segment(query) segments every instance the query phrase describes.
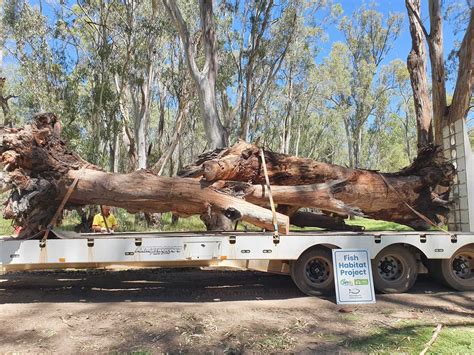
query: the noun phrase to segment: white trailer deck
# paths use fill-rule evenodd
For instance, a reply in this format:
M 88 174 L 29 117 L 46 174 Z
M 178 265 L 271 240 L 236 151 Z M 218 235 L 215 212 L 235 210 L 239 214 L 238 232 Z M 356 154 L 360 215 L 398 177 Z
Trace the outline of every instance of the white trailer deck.
M 14 269 L 37 269 L 46 264 L 50 267 L 66 268 L 79 264 L 123 264 L 152 263 L 158 266 L 162 263 L 173 262 L 185 266 L 187 261 L 201 261 L 216 262 L 238 260 L 249 262 L 253 260 L 296 260 L 306 250 L 319 245 L 329 248 L 354 249 L 363 247 L 368 249 L 372 258 L 390 245 L 403 245 L 417 250 L 424 259 L 449 259 L 458 249 L 473 243 L 474 234 L 464 233 L 449 235 L 443 232 L 345 232 L 299 231 L 279 236 L 279 242 L 275 244 L 272 232 L 196 232 L 174 233 L 165 232 L 151 233 L 79 234 L 73 237 L 56 232 L 62 239 L 49 239 L 42 244 L 40 240 L 25 240 L 7 239 L 0 242 L 2 267 L 6 271 Z

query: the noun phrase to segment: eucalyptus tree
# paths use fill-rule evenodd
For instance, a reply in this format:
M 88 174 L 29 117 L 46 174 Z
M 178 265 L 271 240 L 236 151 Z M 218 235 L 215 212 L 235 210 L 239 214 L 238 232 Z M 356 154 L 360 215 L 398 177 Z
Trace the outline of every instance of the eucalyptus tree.
M 302 15 L 301 8 L 307 7 L 306 2 L 294 1 L 285 1 L 277 3 L 271 0 L 251 1 L 242 3 L 238 1 L 227 1 L 223 11 L 224 15 L 232 19 L 230 26 L 226 30 L 226 37 L 233 55 L 233 64 L 236 70 L 237 86 L 236 102 L 234 108 L 234 115 L 240 111 L 239 138 L 246 140 L 254 140 L 257 127 L 257 118 L 271 87 L 280 71 L 290 48 L 296 37 L 296 28 L 298 17 Z M 319 2 L 315 2 L 314 9 L 319 8 Z
M 5 44 L 4 50 L 19 62 L 19 71 L 22 77 L 24 85 L 28 87 L 29 91 L 28 95 L 21 95 L 21 104 L 27 106 L 33 111 L 40 111 L 49 110 L 63 113 L 63 99 L 66 87 L 65 70 L 58 57 L 58 53 L 54 51 L 50 44 L 53 33 L 46 16 L 37 8 L 22 0 L 9 0 L 4 2 L 3 15 L 3 31 L 8 40 Z
M 410 32 L 412 39 L 412 48 L 407 60 L 414 96 L 417 120 L 418 138 L 418 148 L 421 149 L 432 143 L 442 144 L 442 128 L 447 125 L 466 117 L 471 105 L 472 92 L 474 84 L 474 69 L 472 64 L 474 57 L 474 8 L 472 1 L 468 3 L 469 7 L 466 12 L 468 17 L 467 26 L 458 53 L 458 72 L 453 97 L 450 104 L 447 103 L 446 84 L 446 73 L 444 53 L 443 33 L 442 4 L 441 0 L 429 0 L 429 33 L 422 18 L 420 7 L 420 0 L 405 0 L 410 26 Z M 428 89 L 427 68 L 427 57 L 425 41 L 428 45 L 428 54 L 430 59 L 431 79 L 431 101 Z
M 116 96 L 113 85 L 111 72 L 114 62 L 112 56 L 114 49 L 111 39 L 113 35 L 113 23 L 117 4 L 113 1 L 77 1 L 72 7 L 66 9 L 71 20 L 70 30 L 73 31 L 73 36 L 80 39 L 80 45 L 79 60 L 75 68 L 78 72 L 82 70 L 87 77 L 85 79 L 90 96 L 88 100 L 89 110 L 85 124 L 89 128 L 88 137 L 84 139 L 88 145 L 88 155 L 92 156 L 100 152 L 101 161 L 97 161 L 97 157 L 92 159 L 103 165 L 108 164 L 112 170 L 116 170 L 116 165 L 114 149 L 115 138 L 117 129 L 116 122 L 117 109 L 116 104 Z
M 413 147 L 416 141 L 414 134 L 415 120 L 412 106 L 413 102 L 406 67 L 400 60 L 395 60 L 381 68 L 377 80 L 380 86 L 386 90 L 379 90 L 371 118 L 366 124 L 365 143 L 362 147 L 361 160 L 367 168 L 385 171 L 396 171 L 410 163 L 416 152 Z
M 118 5 L 116 20 L 115 24 L 117 33 L 114 37 L 113 42 L 115 53 L 113 54 L 114 62 L 113 68 L 115 89 L 118 97 L 119 108 L 122 116 L 123 138 L 126 145 L 131 166 L 136 169 L 144 169 L 148 167 L 147 159 L 149 152 L 150 137 L 148 136 L 153 97 L 157 93 L 159 68 L 163 59 L 162 51 L 157 49 L 162 45 L 162 26 L 161 21 L 148 2 L 133 0 L 125 0 Z
M 404 152 L 407 159 L 410 163 L 416 155 L 416 118 L 409 73 L 405 63 L 400 60 L 396 60 L 391 63 L 391 69 L 393 72 L 394 95 L 393 96 L 396 106 L 392 117 L 396 118 L 402 127 L 401 134 L 403 138 L 405 147 Z
M 175 175 L 178 169 L 183 166 L 185 157 L 190 160 L 194 158 L 191 154 L 181 151 L 184 144 L 188 143 L 191 153 L 199 143 L 199 134 L 195 127 L 191 113 L 195 107 L 200 105 L 193 99 L 196 89 L 187 72 L 186 64 L 180 52 L 179 45 L 177 41 L 170 40 L 168 44 L 168 60 L 169 64 L 163 72 L 162 82 L 163 88 L 169 95 L 164 103 L 161 102 L 162 97 L 160 94 L 160 122 L 157 130 L 163 132 L 158 134 L 161 138 L 159 143 L 159 155 L 152 167 L 153 171 L 160 175 L 164 173 L 166 165 L 169 161 L 170 175 Z M 163 134 L 167 123 L 173 128 L 167 130 L 167 134 Z M 170 115 L 173 112 L 173 119 L 167 121 L 165 117 Z M 166 115 L 164 113 L 165 104 L 167 106 Z M 187 142 L 182 141 L 185 136 L 187 138 Z M 174 156 L 177 161 L 172 161 Z M 176 150 L 179 154 L 174 154 Z M 197 149 L 202 149 L 205 147 L 201 147 Z
M 217 105 L 216 88 L 216 84 L 218 72 L 218 57 L 216 35 L 216 29 L 214 21 L 213 0 L 199 0 L 200 27 L 201 33 L 199 40 L 202 41 L 203 53 L 203 64 L 201 70 L 198 65 L 197 56 L 199 55 L 198 50 L 197 40 L 191 36 L 190 29 L 186 19 L 184 18 L 178 3 L 174 1 L 163 0 L 162 2 L 177 31 L 179 34 L 187 64 L 190 73 L 195 83 L 199 98 L 204 127 L 208 142 L 211 149 L 228 146 L 228 135 L 220 119 Z
M 333 52 L 329 57 L 329 69 L 327 76 L 333 78 L 332 90 L 328 92 L 328 104 L 332 104 L 335 110 L 344 110 L 343 118 L 349 158 L 349 167 L 361 167 L 364 163 L 361 161 L 366 127 L 369 118 L 374 116 L 377 105 L 378 98 L 391 88 L 376 79 L 385 58 L 392 46 L 400 31 L 402 18 L 400 14 L 391 14 L 385 20 L 383 15 L 372 8 L 361 7 L 353 13 L 351 17 L 344 17 L 338 25 L 344 36 L 344 43 L 336 43 L 333 47 Z
M 8 96 L 6 93 L 6 78 L 4 77 L 0 77 L 0 106 L 2 110 L 3 116 L 3 125 L 6 126 L 12 126 L 14 123 L 14 119 L 12 118 L 9 101 L 18 96 L 10 94 Z

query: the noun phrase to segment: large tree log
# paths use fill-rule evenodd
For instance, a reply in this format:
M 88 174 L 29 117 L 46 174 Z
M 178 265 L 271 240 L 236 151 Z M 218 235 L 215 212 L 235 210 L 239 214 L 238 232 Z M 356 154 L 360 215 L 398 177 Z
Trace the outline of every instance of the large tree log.
M 52 131 L 56 117 L 52 114 L 42 114 L 35 117 L 32 124 L 19 129 L 0 129 L 0 150 L 4 171 L 0 177 L 4 190 L 12 190 L 5 209 L 4 216 L 23 226 L 23 236 L 29 236 L 46 227 L 50 221 L 72 181 L 79 175 L 79 181 L 68 202 L 67 207 L 77 207 L 89 204 L 105 204 L 125 208 L 130 211 L 161 212 L 171 211 L 183 215 L 204 214 L 214 212 L 222 213 L 232 220 L 242 220 L 272 231 L 272 213 L 267 209 L 252 204 L 242 199 L 230 196 L 217 191 L 206 183 L 194 179 L 172 178 L 158 176 L 149 171 L 142 170 L 127 174 L 116 174 L 103 172 L 99 168 L 88 163 L 68 149 L 64 142 Z M 277 214 L 279 232 L 288 233 L 288 216 Z
M 371 218 L 397 222 L 418 229 L 425 229 L 432 226 L 411 209 L 414 209 L 439 226 L 445 223 L 449 210 L 448 191 L 454 177 L 455 168 L 442 157 L 437 147 L 430 146 L 421 151 L 412 165 L 396 173 L 381 173 L 374 171 L 347 168 L 340 166 L 322 163 L 306 158 L 301 158 L 265 151 L 265 159 L 275 202 L 281 204 L 306 207 L 314 207 L 324 210 L 344 214 L 366 216 Z M 195 164 L 184 169 L 179 175 L 191 177 L 201 177 L 209 182 L 218 181 L 214 185 L 219 189 L 243 196 L 248 201 L 264 205 L 268 200 L 264 180 L 260 150 L 257 146 L 240 142 L 228 149 L 219 150 L 203 155 Z M 218 180 L 233 180 L 226 183 Z M 434 192 L 442 190 L 442 194 Z

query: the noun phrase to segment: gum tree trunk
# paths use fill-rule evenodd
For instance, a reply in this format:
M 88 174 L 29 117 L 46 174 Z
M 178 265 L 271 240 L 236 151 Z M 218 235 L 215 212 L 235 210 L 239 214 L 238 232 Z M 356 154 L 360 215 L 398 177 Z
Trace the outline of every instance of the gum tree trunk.
M 449 210 L 448 189 L 452 182 L 454 174 L 454 167 L 442 158 L 437 147 L 430 147 L 421 151 L 412 165 L 396 173 L 381 173 L 369 170 L 353 169 L 273 152 L 265 150 L 265 159 L 275 203 L 292 206 L 310 207 L 345 215 L 357 215 L 404 224 L 417 229 L 428 228 L 432 226 L 414 212 L 412 208 L 419 212 L 438 225 L 444 224 Z M 200 177 L 215 185 L 217 189 L 242 197 L 250 202 L 262 205 L 268 205 L 268 192 L 264 184 L 264 178 L 259 147 L 244 142 L 240 142 L 230 148 L 205 154 L 193 165 L 187 167 L 179 174 L 184 177 Z

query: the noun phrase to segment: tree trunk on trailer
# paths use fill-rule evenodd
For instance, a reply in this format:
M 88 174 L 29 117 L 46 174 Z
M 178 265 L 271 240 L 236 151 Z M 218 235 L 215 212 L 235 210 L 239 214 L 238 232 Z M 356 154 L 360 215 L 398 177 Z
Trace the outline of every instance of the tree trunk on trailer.
M 449 211 L 447 191 L 453 180 L 454 174 L 454 167 L 442 158 L 437 147 L 423 149 L 413 164 L 397 173 L 381 173 L 374 171 L 348 168 L 319 162 L 306 158 L 299 158 L 265 150 L 265 158 L 275 203 L 303 207 L 312 207 L 341 214 L 356 215 L 401 223 L 417 229 L 425 229 L 432 226 L 410 209 L 413 208 L 438 225 L 444 224 Z M 183 177 L 200 177 L 209 182 L 214 182 L 217 189 L 240 196 L 253 203 L 264 205 L 268 204 L 268 199 L 259 147 L 244 142 L 240 142 L 229 149 L 219 150 L 202 155 L 195 165 L 188 166 L 179 173 Z M 442 194 L 435 193 L 440 188 L 444 190 Z
M 0 134 L 1 142 L 0 146 L 1 158 L 5 170 L 1 177 L 3 190 L 13 189 L 4 212 L 6 218 L 14 219 L 17 224 L 24 226 L 22 236 L 30 236 L 47 226 L 74 178 L 80 177 L 77 185 L 69 199 L 67 207 L 75 208 L 90 204 L 109 205 L 124 208 L 131 212 L 173 212 L 184 216 L 217 213 L 222 214 L 232 221 L 242 220 L 263 228 L 272 230 L 272 213 L 267 209 L 252 204 L 242 199 L 227 195 L 204 183 L 194 179 L 171 178 L 158 176 L 146 170 L 142 170 L 127 174 L 116 174 L 103 172 L 97 167 L 89 164 L 77 155 L 67 149 L 66 144 L 53 134 L 52 124 L 55 120 L 54 114 L 44 114 L 36 116 L 33 124 L 20 129 L 1 129 Z M 277 213 L 279 230 L 283 233 L 288 233 L 288 217 Z

